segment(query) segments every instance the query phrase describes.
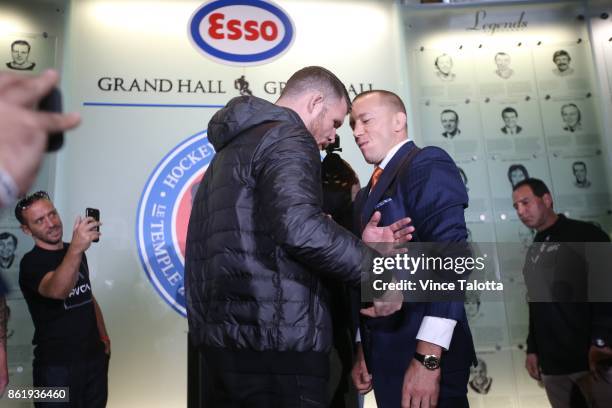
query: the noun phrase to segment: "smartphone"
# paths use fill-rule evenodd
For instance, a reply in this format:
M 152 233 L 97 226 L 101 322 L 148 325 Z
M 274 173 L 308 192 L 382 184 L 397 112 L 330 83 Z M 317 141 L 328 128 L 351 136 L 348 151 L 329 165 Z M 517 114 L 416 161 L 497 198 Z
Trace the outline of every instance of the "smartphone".
M 41 100 L 39 104 L 39 110 L 44 111 L 58 113 L 62 113 L 62 97 L 60 92 L 58 88 L 53 88 L 50 93 Z M 58 150 L 62 147 L 64 139 L 63 132 L 57 132 L 48 135 L 46 150 L 48 152 L 53 152 Z
M 91 217 L 95 220 L 99 222 L 100 220 L 100 213 L 99 209 L 91 208 L 86 208 L 86 217 Z M 99 239 L 96 239 L 92 241 L 95 242 L 99 242 Z M 100 232 L 99 231 L 99 227 L 96 227 L 96 231 Z

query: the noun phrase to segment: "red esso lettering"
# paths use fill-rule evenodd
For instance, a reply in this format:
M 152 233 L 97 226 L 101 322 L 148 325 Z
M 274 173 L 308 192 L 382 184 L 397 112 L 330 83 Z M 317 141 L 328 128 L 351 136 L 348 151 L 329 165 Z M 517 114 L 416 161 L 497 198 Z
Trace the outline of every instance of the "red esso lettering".
M 272 21 L 267 20 L 262 23 L 260 27 L 260 32 L 263 39 L 268 41 L 272 41 L 276 39 L 278 35 L 278 29 L 276 24 Z
M 220 13 L 212 13 L 209 18 L 209 22 L 210 26 L 208 30 L 208 33 L 211 38 L 218 39 L 223 39 L 225 35 L 219 31 L 223 28 L 222 22 L 225 16 Z M 218 21 L 221 20 L 221 23 Z
M 230 40 L 239 40 L 243 38 L 248 41 L 255 41 L 261 38 L 266 41 L 274 41 L 278 36 L 278 28 L 275 22 L 267 20 L 260 24 L 254 20 L 248 20 L 243 23 L 239 20 L 235 19 L 230 19 L 225 25 L 225 15 L 222 13 L 214 13 L 209 16 L 209 26 L 208 33 L 211 38 L 216 39 L 222 39 L 226 38 Z

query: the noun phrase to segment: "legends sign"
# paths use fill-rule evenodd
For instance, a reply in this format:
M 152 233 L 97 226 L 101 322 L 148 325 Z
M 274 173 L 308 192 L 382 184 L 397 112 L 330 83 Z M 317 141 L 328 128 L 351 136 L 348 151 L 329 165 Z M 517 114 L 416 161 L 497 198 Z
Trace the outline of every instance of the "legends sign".
M 519 31 L 527 28 L 528 23 L 525 19 L 525 11 L 522 11 L 520 15 L 516 20 L 492 22 L 485 22 L 487 18 L 487 12 L 484 10 L 480 10 L 475 13 L 474 25 L 465 29 L 469 31 L 482 31 L 492 35 L 499 31 Z

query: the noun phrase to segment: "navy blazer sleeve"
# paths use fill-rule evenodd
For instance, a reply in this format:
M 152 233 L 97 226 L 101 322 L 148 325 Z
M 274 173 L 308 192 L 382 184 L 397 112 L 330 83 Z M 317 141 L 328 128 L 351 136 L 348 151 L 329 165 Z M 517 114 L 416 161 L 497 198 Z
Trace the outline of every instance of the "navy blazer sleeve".
M 465 186 L 461 179 L 457 166 L 447 153 L 443 150 L 435 147 L 426 147 L 415 157 L 410 167 L 410 177 L 401 174 L 400 192 L 406 204 L 407 213 L 413 220 L 419 242 L 461 242 L 467 240 L 467 231 L 464 215 L 464 210 L 468 204 L 468 198 Z M 462 302 L 432 302 L 427 305 L 426 315 L 451 319 L 459 321 L 465 316 L 464 306 Z

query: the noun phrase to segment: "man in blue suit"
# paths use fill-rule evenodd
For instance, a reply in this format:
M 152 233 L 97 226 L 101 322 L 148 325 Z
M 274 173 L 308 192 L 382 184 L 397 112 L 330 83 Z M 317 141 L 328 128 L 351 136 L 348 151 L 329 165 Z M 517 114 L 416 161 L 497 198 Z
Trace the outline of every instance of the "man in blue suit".
M 456 165 L 446 152 L 436 147 L 419 148 L 408 139 L 406 110 L 400 98 L 389 91 L 368 91 L 354 98 L 350 121 L 356 142 L 366 161 L 376 166 L 371 182 L 360 191 L 355 200 L 356 227 L 360 232 L 375 211 L 381 211 L 381 224 L 386 225 L 397 218 L 411 216 L 414 225 L 413 242 L 465 242 L 467 237 L 464 210 L 468 203 L 468 196 Z M 360 334 L 363 346 L 359 345 L 357 358 L 352 374 L 356 386 L 363 394 L 373 387 L 378 408 L 417 407 L 468 407 L 467 386 L 470 365 L 475 361 L 475 352 L 463 302 L 411 302 L 407 298 L 402 309 L 393 315 L 383 318 L 361 317 Z

